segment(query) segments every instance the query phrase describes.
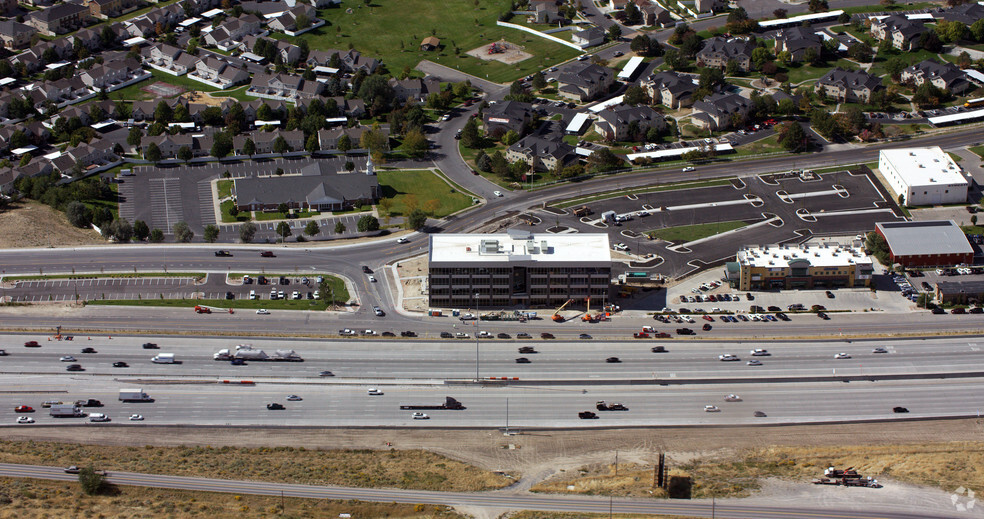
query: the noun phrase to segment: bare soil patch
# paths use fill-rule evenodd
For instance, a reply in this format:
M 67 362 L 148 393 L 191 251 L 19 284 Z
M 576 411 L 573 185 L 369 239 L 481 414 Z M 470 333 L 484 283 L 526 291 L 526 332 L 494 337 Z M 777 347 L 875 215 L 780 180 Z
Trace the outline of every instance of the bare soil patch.
M 220 106 L 223 101 L 229 97 L 213 97 L 210 93 L 198 91 L 190 91 L 185 93 L 181 96 L 190 102 L 203 104 L 211 106 Z
M 466 54 L 484 61 L 498 61 L 507 64 L 515 64 L 534 56 L 524 51 L 522 47 L 504 40 L 499 41 L 470 50 Z M 502 52 L 490 53 L 489 49 L 494 44 Z
M 80 229 L 73 226 L 68 222 L 64 214 L 46 205 L 32 201 L 23 201 L 15 204 L 0 214 L 0 248 L 20 248 L 104 244 L 108 242 L 92 229 Z

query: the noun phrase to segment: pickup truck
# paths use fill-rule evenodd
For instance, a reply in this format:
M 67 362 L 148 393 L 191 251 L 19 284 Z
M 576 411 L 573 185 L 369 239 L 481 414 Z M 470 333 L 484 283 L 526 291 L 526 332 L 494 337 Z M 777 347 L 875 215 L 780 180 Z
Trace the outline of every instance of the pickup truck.
M 357 332 L 354 330 L 346 328 L 346 329 L 339 330 L 339 335 L 344 336 L 352 336 L 357 335 Z

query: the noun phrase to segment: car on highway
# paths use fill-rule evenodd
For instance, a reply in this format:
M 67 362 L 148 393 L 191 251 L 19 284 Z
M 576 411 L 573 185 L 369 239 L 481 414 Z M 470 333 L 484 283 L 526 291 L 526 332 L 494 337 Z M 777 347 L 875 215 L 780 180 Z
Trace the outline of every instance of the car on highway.
M 369 275 L 368 277 L 368 281 L 374 283 L 376 282 L 376 277 L 375 279 L 374 275 Z
M 725 398 L 726 403 L 727 402 L 738 402 L 742 401 L 742 399 L 739 395 L 735 394 L 727 394 Z
M 368 267 L 369 266 L 364 265 L 362 267 L 361 265 L 362 272 L 366 274 L 372 274 L 373 272 L 373 270 Z
M 263 315 L 270 315 L 270 314 L 269 310 L 260 308 L 262 309 L 256 309 L 256 314 Z
M 344 336 L 353 336 L 358 334 L 355 330 L 346 328 L 347 329 L 343 329 L 339 330 L 339 335 Z
M 445 331 L 440 333 L 440 338 L 453 338 L 453 335 L 449 332 L 448 332 Z
M 26 412 L 34 412 L 35 410 L 33 407 L 24 405 L 20 405 L 15 408 L 15 412 L 21 413 Z
M 705 405 L 704 407 L 704 411 L 707 412 L 719 412 L 720 410 L 717 406 L 711 405 Z
M 408 243 L 409 243 L 409 238 L 405 237 L 401 237 L 397 239 L 397 243 L 401 244 Z
M 754 411 L 753 416 L 758 417 L 765 417 L 768 415 L 762 411 Z
M 41 345 L 36 341 L 31 340 L 33 341 L 28 341 L 24 343 L 25 348 L 26 347 L 41 347 Z
M 227 250 L 218 250 L 213 254 L 217 257 L 230 257 L 233 255 Z
M 692 166 L 687 166 L 682 169 L 682 172 L 691 172 L 695 170 L 696 169 Z
M 893 412 L 896 413 L 908 413 L 909 411 L 907 408 L 899 406 L 895 406 L 897 407 L 893 407 Z
M 77 364 L 71 364 L 66 367 L 66 371 L 74 371 L 72 372 L 79 371 L 84 371 L 84 369 L 81 365 Z
M 415 412 L 411 414 L 413 420 L 426 420 L 430 418 L 427 414 L 420 412 Z
M 511 336 L 507 333 L 501 332 L 496 335 L 496 337 L 499 339 L 511 339 Z
M 589 334 L 585 333 L 581 333 L 578 338 L 584 340 L 589 340 L 594 338 Z
M 525 346 L 518 348 L 518 352 L 522 354 L 533 354 L 537 353 L 534 347 L 530 346 Z
M 131 421 L 143 421 L 144 419 L 143 415 L 137 414 L 131 414 L 128 419 Z
M 0 349 L 0 356 L 7 356 L 8 354 L 5 349 Z
M 396 337 L 395 333 L 394 333 L 390 331 L 384 331 L 382 334 L 383 337 Z
M 606 364 L 607 363 L 621 363 L 621 360 L 617 357 L 609 357 L 605 359 Z
M 721 361 L 740 361 L 740 358 L 738 356 L 731 354 L 722 354 L 717 357 Z
M 68 474 L 79 474 L 80 470 L 79 467 L 73 465 L 63 469 L 64 472 Z
M 530 339 L 532 338 L 530 334 L 525 332 L 521 332 L 516 335 L 517 340 L 518 339 Z
M 17 418 L 16 423 L 19 424 L 30 424 L 35 423 L 35 419 L 31 417 L 25 416 L 21 416 Z
M 81 350 L 81 353 L 86 354 L 96 354 L 97 352 L 94 348 L 90 347 L 86 347 Z
M 64 403 L 62 401 L 52 400 L 47 400 L 49 401 L 44 401 L 41 406 L 43 408 L 49 408 L 53 405 L 58 405 Z
M 334 376 L 333 372 L 328 370 L 324 370 L 324 371 L 319 372 L 319 376 L 322 377 L 332 377 Z
M 107 422 L 112 421 L 110 417 L 102 413 L 90 413 L 88 416 L 89 422 L 93 422 L 97 423 L 100 422 Z
M 886 348 L 882 347 L 877 347 L 873 349 L 872 352 L 873 353 L 877 354 L 878 353 L 888 353 L 888 351 Z
M 384 394 L 382 391 L 376 388 L 369 388 L 367 392 L 368 395 L 373 396 L 379 396 Z
M 301 401 L 302 399 L 301 397 L 297 395 L 291 394 L 292 395 L 288 395 L 286 398 L 287 401 Z
M 555 337 L 552 333 L 546 332 L 542 332 L 540 336 L 541 336 L 541 339 L 554 339 Z
M 532 362 L 528 359 L 529 358 L 524 357 L 520 357 L 515 359 L 515 362 L 521 364 L 528 364 Z
M 246 363 L 244 359 L 240 358 L 232 358 L 230 361 L 230 365 L 235 366 L 241 366 L 246 365 Z
M 834 299 L 835 297 L 833 293 L 831 291 L 827 290 L 825 293 L 826 297 L 830 299 Z
M 594 419 L 598 418 L 596 413 L 595 413 L 591 411 L 583 411 L 578 413 L 578 417 L 581 419 Z
M 467 339 L 470 337 L 468 333 L 461 332 L 457 332 L 453 335 L 458 339 Z
M 416 332 L 408 330 L 406 331 L 402 331 L 400 335 L 402 337 L 406 337 L 410 338 L 415 337 L 417 336 Z
M 847 353 L 843 352 L 835 354 L 834 359 L 850 359 L 851 355 Z
M 748 361 L 747 360 L 746 365 L 751 366 L 763 366 L 762 362 L 756 359 L 752 359 Z
M 262 257 L 275 257 L 274 253 L 271 251 L 264 251 L 260 253 L 261 258 Z
M 753 356 L 770 356 L 771 354 L 765 349 L 754 349 L 749 352 Z
M 706 323 L 702 326 L 702 330 L 705 331 L 709 331 L 712 329 L 712 325 L 708 324 L 710 323 Z
M 268 410 L 284 410 L 285 408 L 282 404 L 276 403 L 271 403 L 266 406 Z
M 651 348 L 651 352 L 656 353 L 665 353 L 669 350 L 666 350 L 665 346 L 655 346 Z
M 373 311 L 376 316 L 385 316 L 385 312 L 378 306 L 373 305 Z
M 692 329 L 686 328 L 679 328 L 675 330 L 678 335 L 696 335 L 696 334 Z
M 148 342 L 149 343 L 144 343 L 142 346 L 143 349 L 159 349 L 159 347 L 156 343 L 152 343 Z

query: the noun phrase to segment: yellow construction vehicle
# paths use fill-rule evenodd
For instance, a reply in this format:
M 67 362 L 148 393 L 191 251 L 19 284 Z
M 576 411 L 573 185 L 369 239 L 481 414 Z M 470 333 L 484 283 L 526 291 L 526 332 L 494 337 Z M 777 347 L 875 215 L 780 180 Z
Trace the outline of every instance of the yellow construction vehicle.
M 554 312 L 551 318 L 554 322 L 564 322 L 565 318 L 558 313 L 563 310 L 566 306 L 574 301 L 573 299 L 569 299 L 560 307 Z

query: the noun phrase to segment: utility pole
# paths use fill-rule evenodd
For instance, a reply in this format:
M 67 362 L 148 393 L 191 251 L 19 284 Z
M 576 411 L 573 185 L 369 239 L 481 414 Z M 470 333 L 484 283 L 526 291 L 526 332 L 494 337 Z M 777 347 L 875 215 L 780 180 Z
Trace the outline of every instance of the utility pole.
M 615 453 L 615 471 L 614 469 L 615 474 L 614 474 L 617 478 L 618 472 L 618 452 L 616 448 Z

